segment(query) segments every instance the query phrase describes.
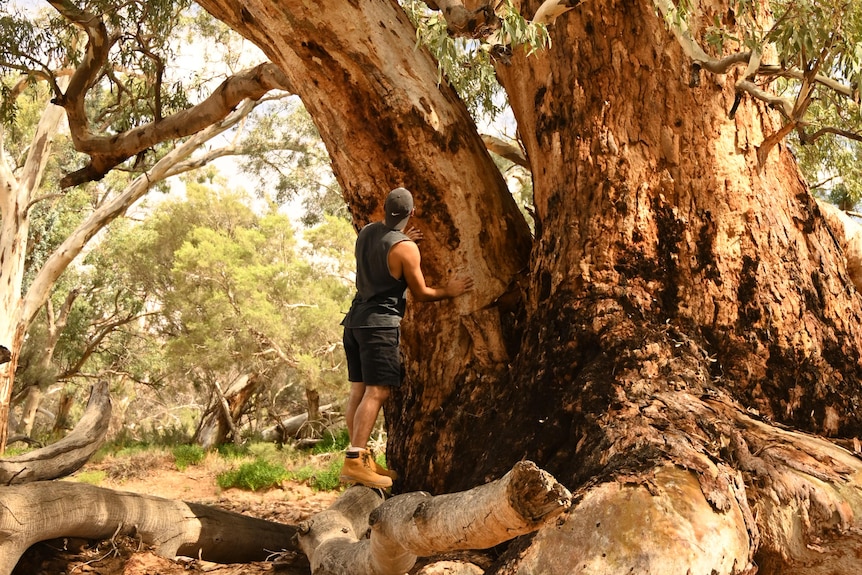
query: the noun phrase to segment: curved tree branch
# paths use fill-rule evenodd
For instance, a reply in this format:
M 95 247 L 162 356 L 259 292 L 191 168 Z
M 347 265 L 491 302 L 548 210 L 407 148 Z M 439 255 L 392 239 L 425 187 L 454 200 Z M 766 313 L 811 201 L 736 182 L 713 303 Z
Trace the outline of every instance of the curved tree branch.
M 107 383 L 99 382 L 93 386 L 90 399 L 83 415 L 71 433 L 55 443 L 21 455 L 0 459 L 0 484 L 9 485 L 48 480 L 66 476 L 81 468 L 101 445 L 109 426 L 111 415 L 111 402 Z
M 61 179 L 61 186 L 65 188 L 100 179 L 112 169 L 124 161 L 161 142 L 191 135 L 226 118 L 243 99 L 258 100 L 269 91 L 278 89 L 290 92 L 290 84 L 284 73 L 271 63 L 264 63 L 249 69 L 245 70 L 225 80 L 208 98 L 193 107 L 170 116 L 158 122 L 135 128 L 121 134 L 106 136 L 97 136 L 88 131 L 86 121 L 79 118 L 76 123 L 70 118 L 70 128 L 74 136 L 76 149 L 91 156 L 91 161 L 87 166 Z

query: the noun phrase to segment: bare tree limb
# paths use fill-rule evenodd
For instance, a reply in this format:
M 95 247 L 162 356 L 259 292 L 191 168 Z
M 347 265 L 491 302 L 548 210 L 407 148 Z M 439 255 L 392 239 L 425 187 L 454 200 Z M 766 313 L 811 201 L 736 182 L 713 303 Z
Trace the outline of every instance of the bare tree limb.
M 101 444 L 107 431 L 111 414 L 111 403 L 107 383 L 101 382 L 94 385 L 86 410 L 73 431 L 60 440 L 48 446 L 17 456 L 0 459 L 0 483 L 7 485 L 47 480 L 65 476 L 72 473 L 82 467 Z
M 159 143 L 191 135 L 226 118 L 245 99 L 257 100 L 269 91 L 274 89 L 289 90 L 289 82 L 282 72 L 270 63 L 264 63 L 228 78 L 204 101 L 188 109 L 172 115 L 158 122 L 135 128 L 121 134 L 106 136 L 96 136 L 89 131 L 86 118 L 69 118 L 70 129 L 74 136 L 76 149 L 89 155 L 91 159 L 87 166 L 69 174 L 61 180 L 61 186 L 65 188 L 100 179 L 112 169 L 124 161 Z
M 805 133 L 804 130 L 799 129 L 800 137 L 800 141 L 804 143 L 812 143 L 818 139 L 828 134 L 834 134 L 853 140 L 862 142 L 862 134 L 833 127 L 823 127 L 810 134 Z
M 274 552 L 296 548 L 292 540 L 297 528 L 202 505 L 107 489 L 85 484 L 59 481 L 55 482 L 39 482 L 0 488 L 4 511 L 0 517 L 0 575 L 10 575 L 23 552 L 35 542 L 62 537 L 76 537 L 86 539 L 108 539 L 116 535 L 134 536 L 155 547 L 156 552 L 163 557 L 185 556 L 217 562 L 234 563 L 264 560 Z
M 310 560 L 313 574 L 366 575 L 400 575 L 410 570 L 418 558 L 455 550 L 487 548 L 535 530 L 570 507 L 571 494 L 551 476 L 531 462 L 521 461 L 501 479 L 460 493 L 432 496 L 423 492 L 405 493 L 377 505 L 381 499 L 374 490 L 363 487 L 352 487 L 328 510 L 299 525 L 299 544 Z M 370 538 L 365 539 L 366 518 L 371 530 Z
M 530 165 L 523 151 L 520 147 L 508 142 L 494 136 L 482 134 L 481 139 L 489 151 L 514 163 L 527 169 L 530 169 Z

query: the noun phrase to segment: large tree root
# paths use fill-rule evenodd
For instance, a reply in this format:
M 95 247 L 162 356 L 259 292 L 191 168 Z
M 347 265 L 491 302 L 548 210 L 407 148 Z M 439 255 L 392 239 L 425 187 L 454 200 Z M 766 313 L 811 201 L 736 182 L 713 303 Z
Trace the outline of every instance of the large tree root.
M 586 487 L 577 494 L 578 502 L 559 525 L 541 529 L 525 549 L 511 549 L 511 557 L 496 574 L 577 575 L 656 574 L 757 575 L 858 575 L 862 559 L 862 461 L 852 453 L 824 439 L 784 429 L 751 417 L 731 403 L 718 400 L 703 400 L 683 394 L 661 394 L 642 412 L 680 424 L 693 423 L 681 432 L 665 426 L 663 433 L 666 462 L 648 471 L 616 476 L 616 480 Z
M 48 446 L 18 456 L 0 459 L 0 484 L 11 485 L 54 479 L 66 476 L 81 468 L 99 447 L 103 441 L 109 425 L 111 416 L 111 403 L 107 383 L 101 382 L 93 386 L 88 404 L 82 417 L 74 429 L 62 439 Z
M 300 545 L 310 559 L 313 575 L 400 575 L 411 569 L 419 556 L 425 557 L 453 550 L 484 549 L 536 530 L 549 520 L 566 510 L 570 503 L 570 493 L 552 477 L 530 462 L 520 462 L 500 480 L 463 492 L 433 497 L 427 493 L 417 492 L 400 495 L 381 503 L 381 498 L 375 491 L 362 487 L 351 488 L 336 501 L 331 508 L 300 524 Z M 370 525 L 370 536 L 365 536 Z
M 222 563 L 241 563 L 264 560 L 275 552 L 295 547 L 296 528 L 202 505 L 110 490 L 85 484 L 59 481 L 0 487 L 0 575 L 10 574 L 24 551 L 34 543 L 45 540 L 66 537 L 100 540 L 122 535 L 137 537 L 144 543 L 153 546 L 158 554 L 167 557 L 181 555 Z

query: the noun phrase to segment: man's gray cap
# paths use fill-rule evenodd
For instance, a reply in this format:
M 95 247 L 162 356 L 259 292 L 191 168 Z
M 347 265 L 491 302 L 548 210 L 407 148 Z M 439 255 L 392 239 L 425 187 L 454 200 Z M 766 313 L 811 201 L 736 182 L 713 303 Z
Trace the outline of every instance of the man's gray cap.
M 398 230 L 403 230 L 406 225 L 414 206 L 412 194 L 406 188 L 400 187 L 392 190 L 388 195 L 385 201 L 384 207 L 385 211 L 385 223 L 387 227 Z

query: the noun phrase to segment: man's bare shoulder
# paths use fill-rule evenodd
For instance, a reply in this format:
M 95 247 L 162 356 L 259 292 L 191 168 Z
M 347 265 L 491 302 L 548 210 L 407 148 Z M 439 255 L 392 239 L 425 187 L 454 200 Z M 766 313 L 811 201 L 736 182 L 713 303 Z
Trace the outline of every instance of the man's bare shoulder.
M 417 260 L 420 256 L 418 245 L 412 239 L 406 239 L 399 242 L 392 247 L 390 251 L 390 264 L 393 259 L 399 262 L 409 263 Z

